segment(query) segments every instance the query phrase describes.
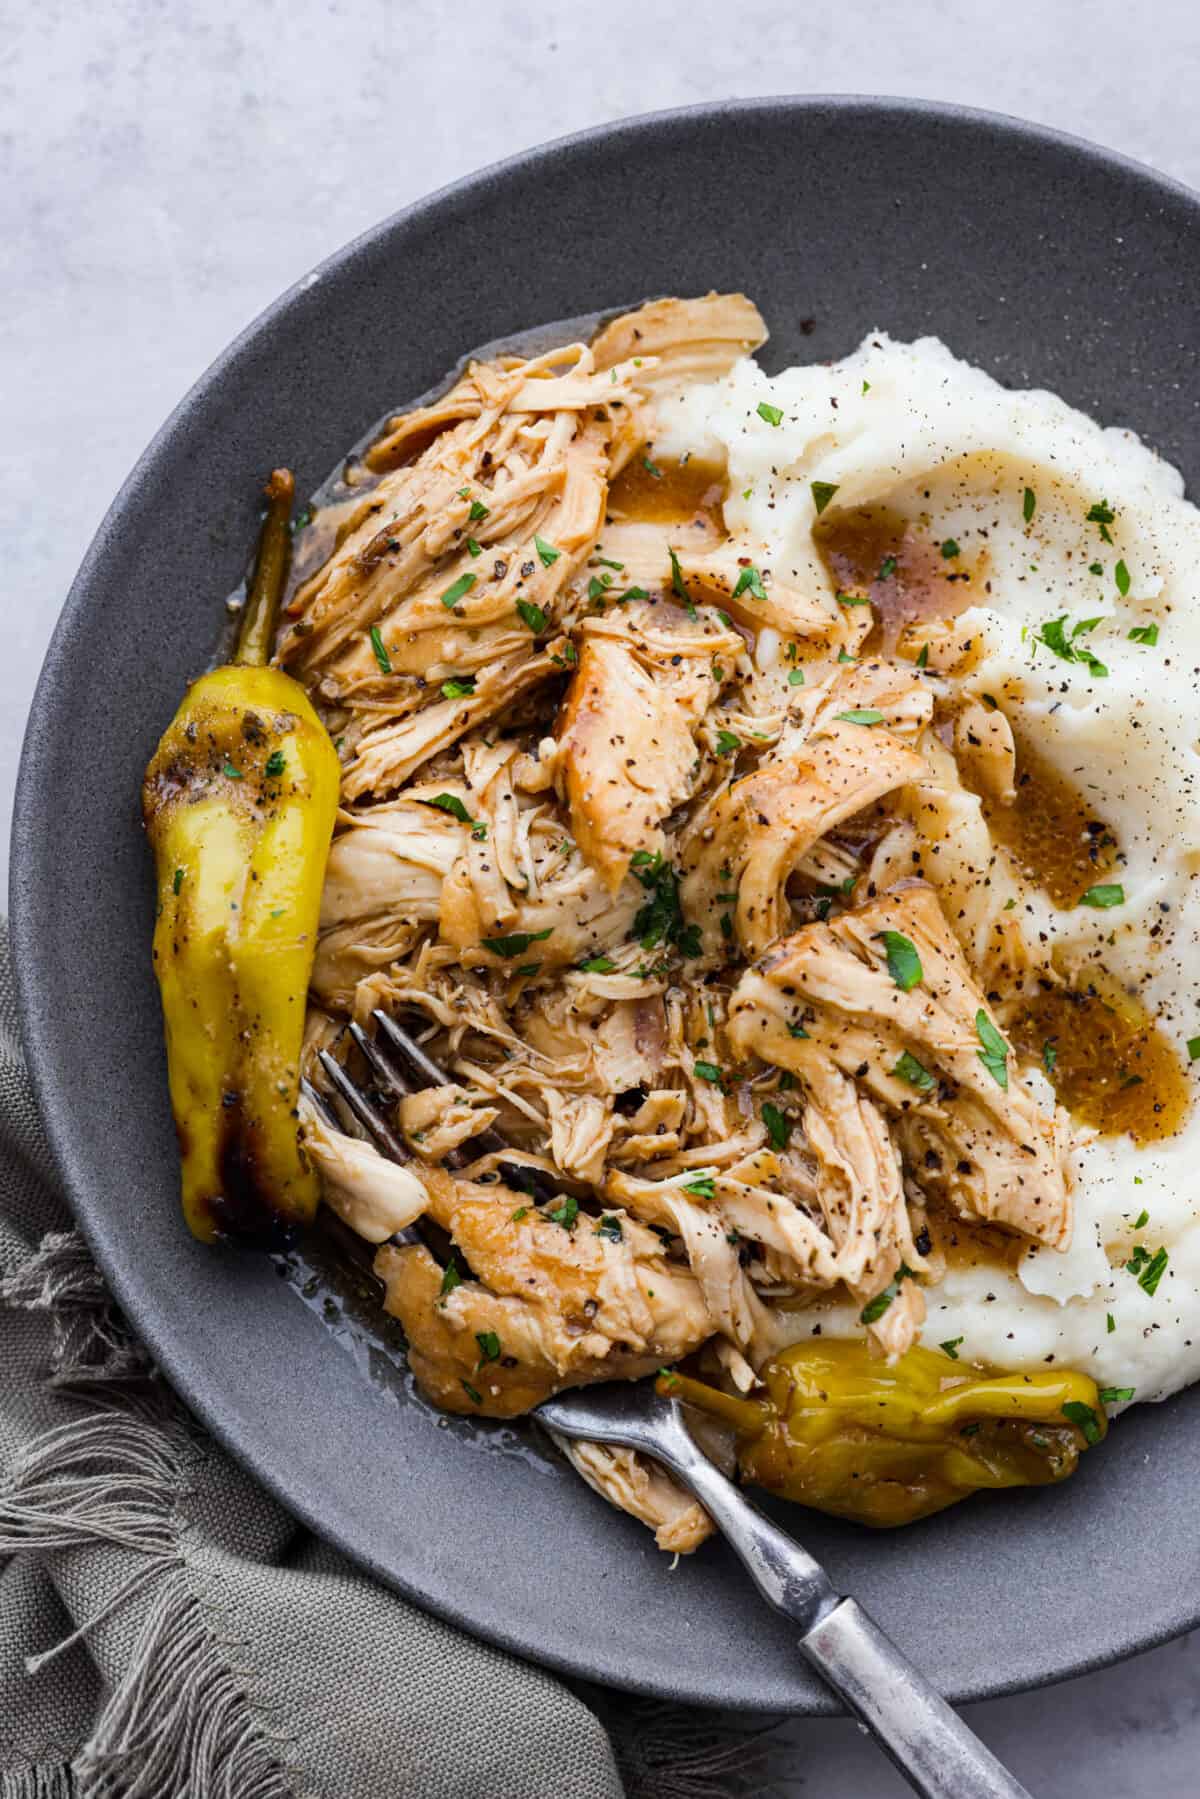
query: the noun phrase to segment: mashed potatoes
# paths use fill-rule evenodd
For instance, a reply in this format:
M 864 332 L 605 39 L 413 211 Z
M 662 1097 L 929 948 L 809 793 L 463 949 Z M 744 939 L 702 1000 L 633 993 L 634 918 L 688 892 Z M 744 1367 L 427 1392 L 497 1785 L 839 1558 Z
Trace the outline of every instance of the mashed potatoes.
M 1078 990 L 1134 999 L 1176 1054 L 1176 1084 L 1188 1081 L 1189 1041 L 1200 1036 L 1198 739 L 1200 512 L 1183 498 L 1181 477 L 1126 431 L 1103 428 L 1047 392 L 1011 393 L 931 338 L 905 345 L 876 334 L 842 362 L 768 377 L 747 358 L 720 382 L 682 394 L 655 449 L 665 457 L 707 446 L 728 461 L 727 528 L 777 577 L 830 595 L 836 587 L 819 534 L 860 509 L 883 508 L 955 578 L 953 626 L 929 626 L 928 666 L 943 670 L 949 694 L 1005 713 L 1022 748 L 1028 746 L 1065 778 L 1117 847 L 1096 878 L 1101 903 L 1054 904 L 1036 872 L 1001 850 L 993 900 L 1019 928 L 1034 961 L 1050 962 Z M 929 1294 L 924 1343 L 961 1342 L 960 1355 L 1005 1366 L 1068 1365 L 1141 1399 L 1161 1398 L 1200 1374 L 1200 1114 L 1188 1103 L 1180 1129 L 1156 1142 L 1080 1125 L 1072 1157 L 1076 1204 L 1075 1240 L 1066 1254 L 1034 1247 L 1015 1266 L 964 1257 Z M 858 1329 L 850 1306 L 822 1312 L 823 1330 Z M 805 1335 L 814 1314 L 797 1314 Z

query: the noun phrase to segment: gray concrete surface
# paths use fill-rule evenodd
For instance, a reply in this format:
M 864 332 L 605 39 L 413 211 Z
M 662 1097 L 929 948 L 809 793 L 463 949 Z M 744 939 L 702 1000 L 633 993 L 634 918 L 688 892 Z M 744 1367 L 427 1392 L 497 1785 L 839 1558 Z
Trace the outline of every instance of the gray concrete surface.
M 42 0 L 33 8 L 6 1 L 0 38 L 0 595 L 0 856 L 7 865 L 7 822 L 23 725 L 41 657 L 75 567 L 117 486 L 163 416 L 234 333 L 307 268 L 379 217 L 450 179 L 536 141 L 631 113 L 710 98 L 796 91 L 896 93 L 946 99 L 1024 115 L 1110 144 L 1200 187 L 1200 11 L 1193 0 L 1005 0 L 847 0 L 820 8 L 773 0 L 628 0 L 540 7 L 531 0 L 257 0 L 253 7 L 220 0 Z M 1062 1799 L 1192 1799 L 1200 1790 L 1200 1637 L 1054 1689 L 973 1708 L 971 1721 L 1037 1794 Z M 906 1790 L 847 1723 L 789 1724 L 779 1738 L 776 1767 L 790 1799 L 883 1799 Z M 1153 1529 L 1153 1493 L 1130 1527 Z

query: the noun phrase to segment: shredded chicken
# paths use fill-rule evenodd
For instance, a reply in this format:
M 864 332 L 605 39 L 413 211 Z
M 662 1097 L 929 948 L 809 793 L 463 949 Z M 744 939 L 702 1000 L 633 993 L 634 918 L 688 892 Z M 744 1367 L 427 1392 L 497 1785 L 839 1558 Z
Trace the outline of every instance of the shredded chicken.
M 883 1107 L 894 1119 L 897 1139 L 925 1188 L 942 1195 L 962 1216 L 997 1223 L 1055 1248 L 1070 1240 L 1072 1212 L 1066 1165 L 1066 1115 L 1043 1112 L 1008 1048 L 928 885 L 913 884 L 826 924 L 814 924 L 785 940 L 741 980 L 732 1008 L 731 1032 L 741 1051 L 793 1071 L 811 1094 L 857 1087 L 856 1104 Z M 900 933 L 912 946 L 920 963 L 920 978 L 907 990 L 888 970 L 888 932 Z
M 303 1096 L 300 1111 L 303 1146 L 321 1174 L 325 1202 L 365 1241 L 377 1245 L 412 1224 L 426 1209 L 429 1200 L 424 1183 L 414 1171 L 382 1158 L 367 1142 L 332 1128 Z
M 738 360 L 761 346 L 768 334 L 758 309 L 742 294 L 712 294 L 693 300 L 662 299 L 615 319 L 600 332 L 593 345 L 596 367 L 602 371 L 653 357 L 653 366 L 638 383 L 648 391 L 702 381 L 714 380 L 727 373 Z
M 705 1510 L 660 1465 L 637 1452 L 591 1442 L 572 1441 L 553 1432 L 558 1447 L 590 1487 L 614 1505 L 627 1512 L 654 1530 L 657 1547 L 668 1554 L 691 1553 L 712 1534 L 714 1528 Z
M 401 1320 L 409 1343 L 411 1367 L 423 1388 L 446 1410 L 508 1416 L 524 1412 L 556 1390 L 590 1382 L 643 1376 L 687 1354 L 712 1333 L 708 1315 L 689 1268 L 667 1260 L 661 1238 L 631 1217 L 619 1217 L 619 1231 L 601 1232 L 592 1221 L 573 1229 L 546 1214 L 515 1189 L 460 1180 L 438 1169 L 425 1172 L 429 1217 L 448 1233 L 474 1276 L 451 1284 L 426 1247 L 383 1246 L 374 1265 L 386 1288 L 385 1308 Z
M 810 738 L 789 754 L 782 746 L 753 773 L 722 788 L 694 820 L 681 842 L 684 873 L 681 895 L 686 912 L 699 921 L 705 955 L 721 957 L 727 932 L 720 919 L 731 916 L 738 940 L 748 957 L 761 955 L 786 927 L 785 886 L 790 876 L 819 839 L 890 792 L 919 778 L 926 771 L 923 759 L 891 732 L 842 721 L 832 714 Z
M 691 625 L 683 613 L 642 605 L 611 620 L 586 621 L 578 667 L 561 714 L 558 764 L 573 833 L 582 852 L 614 894 L 620 888 L 635 853 L 661 855 L 666 845 L 660 822 L 689 796 L 700 765 L 693 734 L 720 686 L 712 671 L 720 656 L 737 655 L 742 645 L 737 636 L 714 622 Z
M 691 1354 L 731 1391 L 749 1393 L 811 1304 L 849 1295 L 880 1354 L 895 1358 L 917 1336 L 942 1264 L 926 1225 L 938 1207 L 1058 1247 L 1071 1235 L 1066 1117 L 1045 1112 L 998 1031 L 992 1007 L 1046 973 L 1046 952 L 1023 933 L 1019 880 L 990 836 L 988 808 L 1012 804 L 1016 758 L 1003 708 L 969 691 L 962 627 L 922 621 L 922 640 L 881 656 L 873 609 L 806 586 L 813 560 L 731 534 L 723 522 L 724 469 L 708 444 L 669 467 L 656 447 L 694 383 L 721 378 L 766 336 L 757 310 L 741 294 L 655 302 L 607 323 L 591 344 L 472 362 L 440 400 L 392 418 L 297 541 L 297 572 L 276 654 L 305 684 L 340 750 L 342 806 L 324 891 L 303 1066 L 320 1087 L 319 1050 L 356 1057 L 343 1026 L 382 1006 L 419 1035 L 447 1078 L 398 1102 L 392 1122 L 413 1160 L 399 1168 L 304 1104 L 302 1132 L 331 1206 L 370 1243 L 422 1391 L 451 1411 L 509 1417 L 576 1383 L 643 1376 Z M 695 1549 L 712 1526 L 662 1470 L 621 1450 L 563 1444 L 584 1480 L 650 1526 L 665 1550 Z M 888 932 L 911 944 L 921 977 L 898 984 L 889 966 Z M 540 1177 L 559 1199 L 540 1203 L 514 1187 L 513 1163 Z M 387 1239 L 416 1220 L 442 1250 Z

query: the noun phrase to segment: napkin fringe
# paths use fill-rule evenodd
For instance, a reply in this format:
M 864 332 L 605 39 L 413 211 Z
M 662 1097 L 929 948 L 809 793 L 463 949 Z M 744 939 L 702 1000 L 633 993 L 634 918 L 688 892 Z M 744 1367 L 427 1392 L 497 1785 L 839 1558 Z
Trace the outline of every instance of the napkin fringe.
M 781 1720 L 761 1716 L 748 1720 L 713 1714 L 659 1700 L 624 1698 L 619 1705 L 598 1707 L 613 1714 L 605 1720 L 629 1799 L 784 1799 L 784 1788 L 772 1777 L 773 1747 Z
M 20 1553 L 47 1555 L 68 1548 L 115 1546 L 139 1558 L 105 1605 L 61 1643 L 27 1663 L 31 1675 L 148 1586 L 153 1594 L 128 1665 L 87 1742 L 67 1770 L 36 1768 L 0 1778 L 0 1799 L 204 1799 L 220 1793 L 243 1799 L 294 1799 L 294 1787 L 250 1707 L 245 1686 L 211 1627 L 181 1550 L 178 1511 L 190 1438 L 180 1416 L 145 1355 L 131 1340 L 78 1233 L 53 1233 L 18 1271 L 0 1283 L 0 1303 L 49 1313 L 55 1322 L 50 1381 L 58 1389 L 85 1389 L 99 1411 L 52 1427 L 18 1453 L 0 1493 L 0 1557 Z
M 66 1762 L 39 1764 L 20 1769 L 0 1770 L 0 1799 L 78 1799 L 71 1770 Z

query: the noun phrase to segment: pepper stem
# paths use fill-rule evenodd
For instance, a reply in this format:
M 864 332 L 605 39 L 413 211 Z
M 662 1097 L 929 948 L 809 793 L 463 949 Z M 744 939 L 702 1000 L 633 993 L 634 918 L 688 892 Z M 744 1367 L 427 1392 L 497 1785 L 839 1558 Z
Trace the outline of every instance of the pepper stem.
M 286 583 L 291 553 L 290 519 L 294 496 L 294 478 L 290 469 L 280 468 L 273 471 L 264 489 L 267 507 L 260 534 L 253 576 L 243 610 L 234 659 L 235 664 L 264 666 L 270 658 L 278 612 Z
M 675 1398 L 722 1419 L 742 1437 L 755 1438 L 762 1434 L 772 1416 L 772 1408 L 766 1403 L 739 1398 L 671 1370 L 660 1374 L 656 1382 L 656 1390 L 662 1397 Z

